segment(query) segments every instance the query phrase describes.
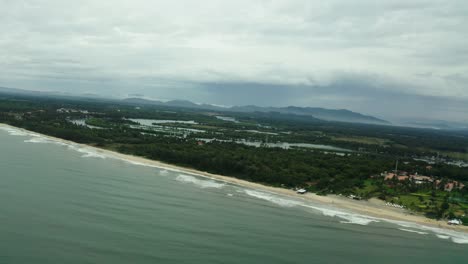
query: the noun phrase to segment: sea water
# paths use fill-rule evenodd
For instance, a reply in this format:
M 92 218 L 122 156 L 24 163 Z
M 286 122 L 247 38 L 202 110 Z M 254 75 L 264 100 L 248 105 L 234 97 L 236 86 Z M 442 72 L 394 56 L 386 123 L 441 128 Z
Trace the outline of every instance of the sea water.
M 89 147 L 62 142 L 10 127 L 0 126 L 0 263 L 235 263 L 468 263 L 468 236 L 462 233 L 446 231 L 403 222 L 390 221 L 360 215 L 303 200 L 239 186 L 178 171 L 122 160 Z

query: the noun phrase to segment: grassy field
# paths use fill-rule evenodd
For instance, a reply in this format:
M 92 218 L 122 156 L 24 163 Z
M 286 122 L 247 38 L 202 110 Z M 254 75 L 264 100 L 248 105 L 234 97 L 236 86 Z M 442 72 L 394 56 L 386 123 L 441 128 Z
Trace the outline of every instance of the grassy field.
M 463 160 L 468 161 L 468 153 L 452 152 L 441 152 L 442 155 L 446 155 L 450 157 L 451 158 L 459 160 Z
M 461 218 L 468 214 L 468 201 L 466 201 L 461 197 L 454 193 L 450 193 L 440 190 L 433 193 L 429 190 L 404 194 L 399 194 L 389 187 L 386 192 L 386 201 L 388 202 L 402 205 L 411 210 L 435 217 L 435 212 L 438 212 L 443 205 L 445 200 L 446 201 L 450 202 L 449 207 L 443 211 L 443 217 L 456 217 Z M 371 197 L 377 197 L 381 194 L 375 180 L 369 179 L 365 181 L 363 186 L 355 189 L 355 194 L 364 198 Z

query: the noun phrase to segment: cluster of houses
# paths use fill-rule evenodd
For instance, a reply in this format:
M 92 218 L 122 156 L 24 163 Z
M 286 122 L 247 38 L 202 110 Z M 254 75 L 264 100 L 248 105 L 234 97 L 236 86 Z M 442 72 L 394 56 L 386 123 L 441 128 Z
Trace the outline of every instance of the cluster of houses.
M 441 187 L 441 184 L 443 184 L 443 189 L 448 192 L 450 192 L 455 189 L 462 189 L 466 186 L 462 183 L 457 181 L 451 180 L 444 182 L 440 180 L 433 177 L 414 174 L 411 175 L 406 172 L 402 171 L 397 173 L 389 172 L 390 173 L 385 172 L 381 174 L 387 182 L 388 181 L 396 179 L 399 181 L 410 181 L 416 183 L 414 184 L 419 184 L 432 183 L 436 185 L 436 187 Z

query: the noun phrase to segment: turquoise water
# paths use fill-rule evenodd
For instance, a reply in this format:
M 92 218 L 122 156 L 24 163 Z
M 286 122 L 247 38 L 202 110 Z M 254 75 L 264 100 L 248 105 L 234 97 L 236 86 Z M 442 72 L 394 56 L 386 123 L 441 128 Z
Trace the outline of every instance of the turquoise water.
M 0 132 L 0 263 L 468 263 L 468 241 L 464 235 L 448 234 L 406 226 L 346 213 L 297 200 L 178 172 L 137 165 L 100 154 L 89 148 L 62 144 L 16 130 L 2 128 Z

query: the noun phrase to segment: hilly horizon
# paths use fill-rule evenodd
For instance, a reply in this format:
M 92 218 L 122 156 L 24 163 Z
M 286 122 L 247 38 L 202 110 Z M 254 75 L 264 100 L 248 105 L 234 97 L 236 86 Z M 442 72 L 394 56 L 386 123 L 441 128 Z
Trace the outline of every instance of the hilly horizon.
M 37 91 L 6 87 L 0 87 L 0 92 L 11 94 L 15 94 L 37 96 L 84 98 L 119 101 L 127 103 L 146 105 L 157 105 L 171 107 L 179 107 L 193 109 L 201 109 L 214 111 L 231 112 L 241 112 L 245 113 L 254 112 L 273 113 L 290 114 L 300 116 L 306 116 L 324 121 L 329 121 L 366 124 L 387 125 L 394 125 L 408 127 L 447 130 L 468 130 L 468 123 L 448 121 L 428 118 L 410 119 L 405 119 L 394 121 L 389 121 L 385 119 L 376 117 L 372 115 L 364 114 L 346 109 L 332 109 L 320 107 L 311 107 L 289 106 L 281 107 L 248 105 L 220 106 L 215 104 L 201 103 L 195 103 L 191 101 L 182 99 L 168 100 L 162 100 L 142 98 L 145 95 L 136 95 L 123 99 L 112 98 L 93 93 L 77 94 L 73 94 L 68 92 L 46 91 Z
M 127 103 L 146 105 L 157 105 L 173 107 L 178 107 L 196 109 L 203 109 L 215 111 L 234 112 L 242 112 L 246 113 L 251 112 L 278 113 L 285 114 L 290 114 L 302 116 L 310 116 L 310 117 L 326 121 L 333 121 L 353 123 L 389 125 L 392 123 L 390 122 L 370 115 L 366 115 L 345 109 L 329 109 L 317 107 L 300 107 L 296 106 L 278 107 L 265 107 L 253 105 L 237 106 L 225 107 L 204 103 L 200 104 L 187 100 L 171 100 L 167 101 L 146 99 L 138 97 L 131 97 L 119 100 L 117 100 Z M 96 98 L 102 99 L 103 97 L 96 94 L 81 94 L 81 95 L 66 93 L 60 93 L 52 91 L 43 92 L 27 90 L 12 88 L 0 87 L 0 92 L 16 94 L 30 95 L 51 96 L 81 97 Z M 107 98 L 106 99 L 116 100 L 117 99 Z
M 171 100 L 166 102 L 155 100 L 151 100 L 133 97 L 124 99 L 122 101 L 129 103 L 152 105 L 160 105 L 178 107 L 201 109 L 230 112 L 242 112 L 246 113 L 251 112 L 258 112 L 273 113 L 290 114 L 303 116 L 307 116 L 326 121 L 333 121 L 355 123 L 390 125 L 391 123 L 385 120 L 344 109 L 329 109 L 317 107 L 299 107 L 295 106 L 279 107 L 264 107 L 252 105 L 224 107 L 208 104 L 197 104 L 187 100 Z

